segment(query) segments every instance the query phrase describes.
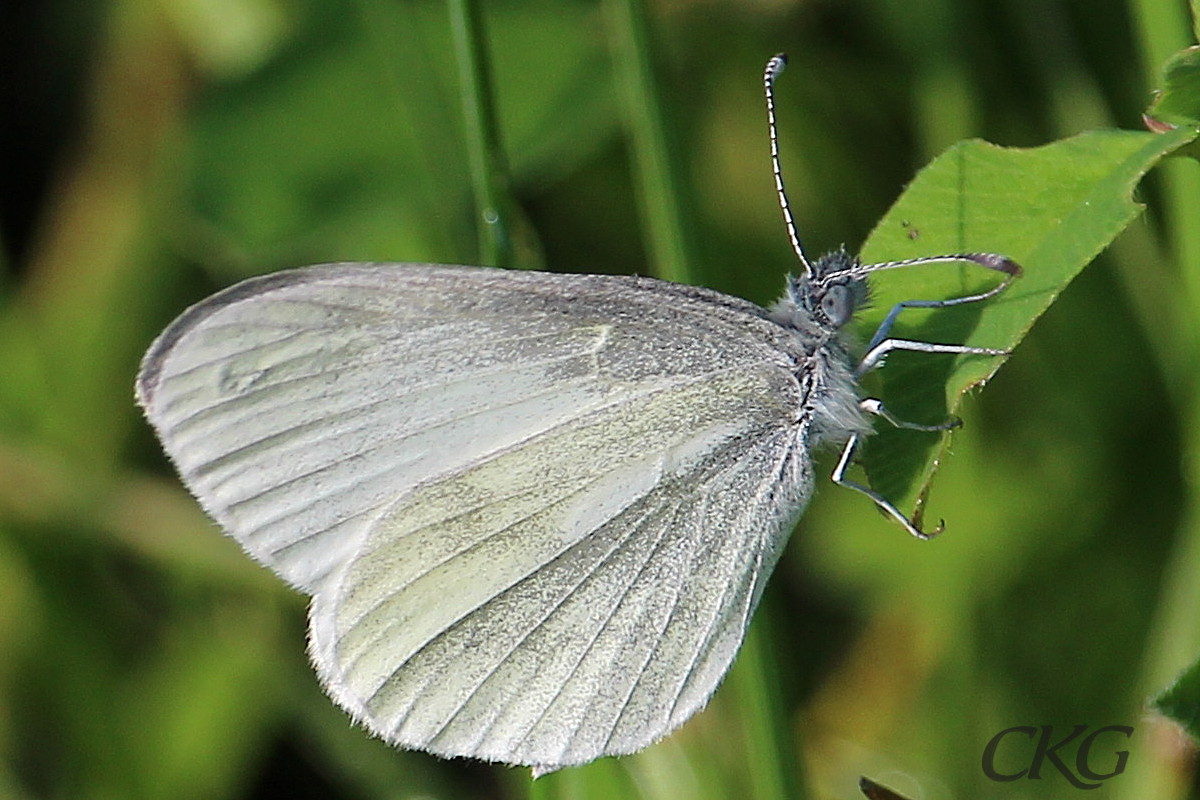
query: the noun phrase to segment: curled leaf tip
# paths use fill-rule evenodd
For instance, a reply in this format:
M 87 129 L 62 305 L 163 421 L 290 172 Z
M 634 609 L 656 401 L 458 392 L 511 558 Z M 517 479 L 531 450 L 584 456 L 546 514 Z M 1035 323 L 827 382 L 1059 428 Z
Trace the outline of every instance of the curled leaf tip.
M 1178 126 L 1156 118 L 1148 114 L 1144 113 L 1142 116 L 1143 124 L 1150 132 L 1161 134 L 1176 130 Z

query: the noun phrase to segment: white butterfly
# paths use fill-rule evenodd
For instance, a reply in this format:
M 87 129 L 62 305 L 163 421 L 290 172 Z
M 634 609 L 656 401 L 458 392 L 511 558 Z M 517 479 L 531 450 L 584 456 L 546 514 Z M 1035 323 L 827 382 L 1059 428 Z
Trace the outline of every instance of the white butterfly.
M 878 400 L 859 400 L 856 379 L 894 349 L 997 355 L 1003 351 L 905 341 L 887 336 L 899 305 L 856 364 L 841 341 L 871 272 L 918 262 L 965 260 L 1005 273 L 1003 283 L 982 295 L 914 304 L 935 307 L 992 298 L 1019 273 L 1003 256 L 972 254 L 864 266 L 840 250 L 809 264 L 802 254 L 784 201 L 789 231 L 805 269 L 772 311 L 713 291 L 640 277 L 572 275 L 416 264 L 334 264 L 248 279 L 188 309 L 149 348 L 138 376 L 137 397 L 190 491 L 249 554 L 310 597 L 310 654 L 327 692 L 371 732 L 398 746 L 535 767 L 538 773 L 639 750 L 681 725 L 706 702 L 732 662 L 773 565 L 813 489 L 812 450 L 824 442 L 844 443 L 835 480 L 866 493 L 915 534 L 924 535 L 884 498 L 844 477 L 871 413 L 889 417 Z M 767 70 L 768 109 L 772 82 L 784 63 L 777 57 Z

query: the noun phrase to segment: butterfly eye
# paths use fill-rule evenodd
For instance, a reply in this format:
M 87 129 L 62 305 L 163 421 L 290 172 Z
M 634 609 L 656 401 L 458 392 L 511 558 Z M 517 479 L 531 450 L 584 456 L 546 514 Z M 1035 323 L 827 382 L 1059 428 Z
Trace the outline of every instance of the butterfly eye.
M 820 303 L 821 313 L 832 326 L 840 328 L 848 322 L 853 310 L 853 305 L 851 295 L 847 287 L 843 285 L 835 285 L 830 287 L 822 297 Z

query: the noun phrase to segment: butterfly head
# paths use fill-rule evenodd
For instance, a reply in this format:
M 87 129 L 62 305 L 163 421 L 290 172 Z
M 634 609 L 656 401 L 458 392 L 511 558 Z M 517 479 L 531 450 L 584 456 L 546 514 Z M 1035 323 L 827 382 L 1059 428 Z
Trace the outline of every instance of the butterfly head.
M 793 327 L 804 328 L 814 326 L 828 334 L 835 334 L 848 324 L 857 310 L 867 302 L 868 290 L 865 275 L 858 260 L 844 249 L 837 249 L 806 265 L 808 269 L 802 275 L 789 277 L 785 294 L 776 308 Z

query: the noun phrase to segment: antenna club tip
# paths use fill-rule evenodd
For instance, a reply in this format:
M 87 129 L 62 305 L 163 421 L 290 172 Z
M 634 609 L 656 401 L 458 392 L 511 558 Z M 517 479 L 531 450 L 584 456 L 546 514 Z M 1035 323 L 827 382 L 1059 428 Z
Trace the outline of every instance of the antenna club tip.
M 788 62 L 788 57 L 786 53 L 778 53 L 769 59 L 766 68 L 766 73 L 769 78 L 773 79 L 783 71 Z
M 970 259 L 983 266 L 1006 274 L 1013 278 L 1020 277 L 1023 271 L 1020 265 L 1008 257 L 1003 255 L 991 253 L 977 253 L 971 255 Z

